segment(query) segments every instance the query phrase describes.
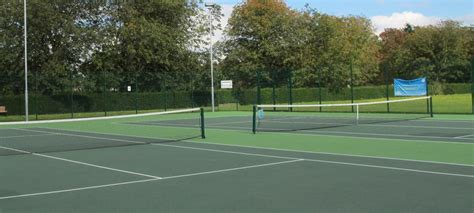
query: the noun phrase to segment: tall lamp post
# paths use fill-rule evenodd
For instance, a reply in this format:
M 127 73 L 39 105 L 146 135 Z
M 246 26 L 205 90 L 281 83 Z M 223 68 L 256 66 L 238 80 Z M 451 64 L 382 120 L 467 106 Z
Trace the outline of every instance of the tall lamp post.
M 27 59 L 28 61 L 27 54 L 27 0 L 24 0 L 24 9 L 23 7 L 24 11 L 24 72 L 25 86 L 24 90 L 25 100 L 25 121 L 28 122 L 29 120 L 29 113 L 28 94 L 28 74 Z
M 205 7 L 209 8 L 208 9 L 209 15 L 210 35 L 209 33 L 210 43 L 210 56 L 211 76 L 211 100 L 212 112 L 215 112 L 215 99 L 214 94 L 215 96 L 214 79 L 213 60 L 213 43 L 212 38 L 213 34 L 212 15 L 211 9 L 212 9 L 217 6 L 215 3 L 205 3 Z

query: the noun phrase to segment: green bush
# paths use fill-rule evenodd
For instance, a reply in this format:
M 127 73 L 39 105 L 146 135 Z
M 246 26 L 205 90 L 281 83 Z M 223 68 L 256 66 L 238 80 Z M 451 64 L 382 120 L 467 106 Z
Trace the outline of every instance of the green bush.
M 109 92 L 105 94 L 101 93 L 75 93 L 71 98 L 71 94 L 41 95 L 30 94 L 29 103 L 30 114 L 52 114 L 76 112 L 91 112 L 139 110 L 166 109 L 210 106 L 211 98 L 210 91 L 196 91 L 192 92 L 184 91 L 170 91 L 166 92 L 156 92 L 132 93 Z M 321 95 L 322 102 L 343 101 L 351 101 L 351 88 L 345 88 L 337 92 L 331 91 L 325 88 L 295 88 L 291 91 L 292 101 L 295 104 L 307 102 L 318 103 Z M 220 104 L 237 103 L 241 105 L 250 105 L 255 104 L 257 100 L 256 89 L 238 90 L 216 90 L 216 103 Z M 290 91 L 285 87 L 275 88 L 275 97 L 273 97 L 273 88 L 261 88 L 261 103 L 268 104 L 290 104 Z M 434 83 L 429 86 L 429 91 L 432 95 L 455 94 L 462 94 L 471 93 L 471 84 L 446 84 Z M 364 86 L 354 88 L 354 100 L 361 100 L 386 98 L 386 86 Z M 0 105 L 6 105 L 9 114 L 16 115 L 24 113 L 24 95 L 0 96 Z M 393 87 L 389 86 L 389 94 L 393 97 Z

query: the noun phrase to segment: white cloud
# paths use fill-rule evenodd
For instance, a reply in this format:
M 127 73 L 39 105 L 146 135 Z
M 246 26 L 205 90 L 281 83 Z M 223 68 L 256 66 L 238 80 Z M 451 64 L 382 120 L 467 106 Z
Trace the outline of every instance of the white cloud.
M 471 14 L 467 15 L 453 19 L 461 22 L 465 25 L 474 25 L 474 14 Z
M 402 28 L 408 23 L 417 26 L 425 26 L 435 24 L 442 20 L 441 18 L 437 17 L 426 16 L 420 13 L 416 13 L 408 11 L 398 13 L 394 13 L 389 16 L 373 16 L 371 19 L 375 29 L 376 33 L 379 34 L 385 30 L 383 29 L 390 28 Z
M 420 13 L 413 12 L 409 11 L 403 11 L 405 12 L 393 13 L 388 16 L 375 16 L 371 17 L 371 20 L 375 29 L 376 34 L 378 35 L 383 32 L 385 28 L 402 28 L 408 23 L 412 25 L 419 26 L 424 26 L 436 24 L 443 20 L 450 19 L 454 20 L 459 21 L 465 25 L 474 25 L 474 14 L 470 14 L 463 16 L 458 17 L 450 18 L 431 16 L 426 16 Z M 216 30 L 214 39 L 218 41 L 223 40 L 223 31 L 226 27 L 235 5 L 233 4 L 222 4 L 222 11 L 224 16 L 221 21 L 222 30 Z M 384 4 L 386 0 L 377 0 L 377 3 Z

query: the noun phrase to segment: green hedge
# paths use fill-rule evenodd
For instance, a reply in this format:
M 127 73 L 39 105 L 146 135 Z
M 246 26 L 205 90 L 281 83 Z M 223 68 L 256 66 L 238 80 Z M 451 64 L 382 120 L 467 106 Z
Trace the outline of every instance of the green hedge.
M 49 114 L 77 112 L 125 111 L 138 109 L 139 110 L 162 109 L 182 108 L 202 106 L 209 106 L 211 102 L 210 91 L 197 91 L 191 92 L 181 91 L 173 92 L 169 91 L 167 92 L 129 93 L 110 92 L 105 94 L 99 93 L 75 93 L 71 100 L 71 94 L 43 95 L 39 95 L 31 94 L 29 101 L 30 114 Z M 291 92 L 293 103 L 316 102 L 320 102 L 319 97 L 320 91 L 322 102 L 351 100 L 351 92 L 350 88 L 345 88 L 337 92 L 332 92 L 325 88 L 305 88 L 294 88 Z M 220 90 L 216 91 L 216 103 L 220 104 L 237 103 L 241 105 L 248 105 L 255 104 L 257 100 L 256 89 L 247 89 L 242 91 L 228 90 Z M 261 103 L 271 104 L 275 101 L 276 104 L 283 104 L 290 103 L 290 90 L 285 87 L 275 88 L 275 100 L 273 100 L 273 88 L 261 88 Z M 429 88 L 430 94 L 434 95 L 451 94 L 462 94 L 471 93 L 471 84 L 432 84 Z M 364 87 L 354 87 L 354 100 L 373 99 L 386 98 L 386 86 L 364 86 Z M 15 115 L 24 113 L 24 95 L 18 95 L 14 96 L 0 96 L 0 105 L 5 105 L 10 114 Z M 393 87 L 389 86 L 389 94 L 393 95 Z
M 429 86 L 428 90 L 431 95 L 464 94 L 471 93 L 471 84 L 434 84 Z M 383 86 L 370 86 L 354 87 L 354 100 L 356 100 L 386 98 L 386 86 L 382 85 Z M 314 102 L 318 102 L 320 98 L 319 93 L 320 93 L 319 88 L 293 88 L 291 92 L 293 103 Z M 322 102 L 332 101 L 351 100 L 351 88 L 345 88 L 338 91 L 330 91 L 326 88 L 321 88 L 321 96 Z M 239 97 L 234 99 L 227 99 L 232 101 L 239 100 L 239 103 L 243 105 L 252 104 L 256 103 L 256 89 L 249 89 L 241 92 Z M 289 103 L 290 101 L 289 95 L 290 95 L 288 88 L 275 88 L 275 104 Z M 268 104 L 273 104 L 273 88 L 261 88 L 261 103 Z M 392 98 L 394 93 L 392 84 L 388 89 L 389 94 Z M 222 103 L 232 103 L 230 102 L 219 102 Z M 218 91 L 219 94 L 224 91 Z
M 69 94 L 45 95 L 31 95 L 29 99 L 29 106 L 30 114 L 55 114 L 77 112 L 92 112 L 115 111 L 142 110 L 183 108 L 199 106 L 207 106 L 210 102 L 210 93 L 205 91 L 195 91 L 194 93 L 188 92 L 178 92 L 134 93 L 107 93 L 106 95 L 98 93 L 88 94 L 77 93 L 72 96 Z M 0 97 L 0 105 L 6 105 L 9 115 L 18 115 L 24 113 L 24 99 L 23 95 L 18 95 L 14 96 L 6 96 Z

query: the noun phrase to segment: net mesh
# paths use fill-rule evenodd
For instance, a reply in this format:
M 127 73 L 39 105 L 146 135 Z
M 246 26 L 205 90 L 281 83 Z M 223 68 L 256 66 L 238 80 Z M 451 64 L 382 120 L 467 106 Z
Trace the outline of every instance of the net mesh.
M 419 97 L 387 101 L 369 102 L 364 102 L 349 104 L 326 104 L 304 105 L 257 105 L 254 107 L 253 126 L 253 131 L 290 131 L 309 130 L 350 126 L 369 124 L 374 124 L 392 122 L 400 122 L 410 120 L 432 117 L 432 104 L 431 97 Z
M 31 122 L 27 124 L 19 122 L 1 126 L 0 131 L 0 156 L 4 156 L 35 153 L 46 153 L 105 148 L 138 145 L 143 145 L 155 143 L 163 143 L 179 141 L 196 138 L 204 138 L 204 115 L 203 110 L 199 108 L 193 109 L 177 110 L 171 111 L 132 115 L 128 115 L 94 118 Z

